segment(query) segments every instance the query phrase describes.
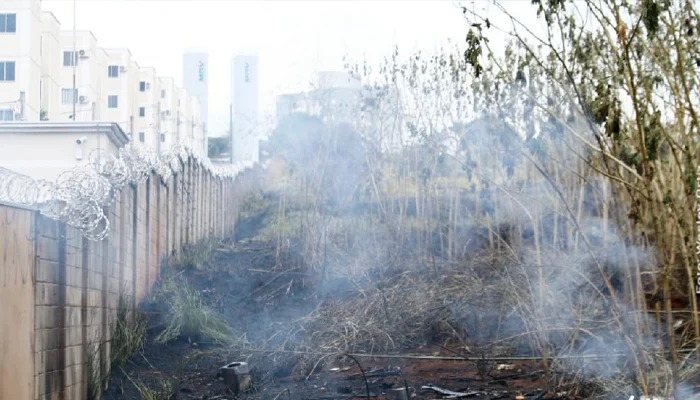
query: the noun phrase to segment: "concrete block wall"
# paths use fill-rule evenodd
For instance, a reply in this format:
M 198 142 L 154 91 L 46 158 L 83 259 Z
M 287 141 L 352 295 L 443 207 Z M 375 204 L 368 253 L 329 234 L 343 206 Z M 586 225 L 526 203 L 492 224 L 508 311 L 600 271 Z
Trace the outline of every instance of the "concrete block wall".
M 0 203 L 0 269 L 3 286 L 0 290 L 0 332 L 5 335 L 0 343 L 0 400 L 18 398 L 83 400 L 87 397 L 87 356 L 92 354 L 103 372 L 108 372 L 110 356 L 110 335 L 121 296 L 128 298 L 133 309 L 142 301 L 160 274 L 161 262 L 167 257 L 178 258 L 183 247 L 213 235 L 221 238 L 233 235 L 241 196 L 251 190 L 262 188 L 263 172 L 260 167 L 250 169 L 233 179 L 214 178 L 191 159 L 183 163 L 184 169 L 165 183 L 154 172 L 146 182 L 124 188 L 105 211 L 110 223 L 110 235 L 102 241 L 95 242 L 85 239 L 79 230 L 48 218 L 35 211 Z

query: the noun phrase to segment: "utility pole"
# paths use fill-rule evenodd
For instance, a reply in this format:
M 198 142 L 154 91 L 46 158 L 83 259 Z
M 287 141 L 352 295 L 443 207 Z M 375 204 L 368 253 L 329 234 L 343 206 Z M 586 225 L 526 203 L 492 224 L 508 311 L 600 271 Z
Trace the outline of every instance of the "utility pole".
M 72 93 L 73 101 L 72 114 L 72 118 L 74 122 L 77 120 L 76 113 L 77 94 L 76 85 L 76 67 L 77 63 L 76 42 L 76 4 L 77 0 L 73 0 L 73 51 L 71 56 L 73 73 L 72 80 Z
M 25 120 L 25 109 L 26 99 L 26 95 L 24 91 L 21 91 L 20 94 L 20 120 L 23 121 Z
M 178 106 L 176 125 L 176 134 L 178 142 L 180 141 L 180 126 L 181 124 L 179 107 Z
M 157 151 L 159 155 L 161 152 L 161 134 L 162 136 L 161 127 L 161 103 L 162 102 L 158 101 L 157 108 L 157 113 L 156 117 L 157 119 L 156 127 L 157 135 Z
M 230 163 L 233 164 L 234 158 L 234 154 L 233 148 L 234 144 L 233 137 L 234 139 L 233 130 L 233 105 L 231 102 L 230 107 L 230 117 L 229 130 L 230 146 L 229 150 L 230 156 L 229 155 Z

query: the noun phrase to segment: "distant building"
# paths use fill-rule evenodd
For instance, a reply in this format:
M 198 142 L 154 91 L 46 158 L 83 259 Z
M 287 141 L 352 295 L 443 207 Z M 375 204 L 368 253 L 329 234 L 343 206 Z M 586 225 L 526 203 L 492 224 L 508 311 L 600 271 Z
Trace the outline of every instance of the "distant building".
M 294 113 L 302 113 L 325 118 L 327 122 L 350 122 L 358 118 L 363 90 L 360 80 L 346 72 L 324 71 L 317 74 L 312 90 L 307 92 L 278 95 L 276 102 L 276 115 L 278 120 Z
M 245 161 L 259 161 L 258 112 L 259 80 L 258 71 L 258 57 L 250 55 L 240 55 L 233 57 L 231 65 L 232 100 L 233 116 L 233 129 L 232 152 L 234 162 Z

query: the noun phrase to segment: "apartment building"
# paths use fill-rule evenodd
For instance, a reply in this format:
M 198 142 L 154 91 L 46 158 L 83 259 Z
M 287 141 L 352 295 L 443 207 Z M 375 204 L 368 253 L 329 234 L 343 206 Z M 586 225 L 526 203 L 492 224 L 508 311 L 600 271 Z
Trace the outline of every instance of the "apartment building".
M 160 95 L 161 109 L 160 113 L 161 119 L 161 133 L 163 140 L 163 145 L 167 148 L 171 147 L 176 138 L 178 117 L 177 115 L 178 105 L 178 91 L 173 78 L 171 77 L 160 77 Z
M 158 76 L 154 67 L 140 67 L 127 48 L 107 49 L 100 47 L 96 36 L 90 31 L 61 30 L 61 24 L 52 13 L 41 11 L 41 0 L 0 0 L 0 122 L 17 121 L 56 123 L 96 122 L 115 123 L 126 136 L 159 152 L 166 150 L 178 139 L 187 139 L 201 155 L 206 156 L 206 142 L 201 105 L 194 94 L 177 86 L 173 78 Z M 36 135 L 24 135 L 29 140 Z M 11 137 L 4 135 L 0 140 Z
M 39 120 L 41 109 L 41 63 L 40 44 L 42 28 L 41 5 L 40 0 L 1 0 L 0 5 L 0 121 L 17 120 Z
M 139 81 L 139 68 L 132 55 L 128 49 L 104 49 L 107 59 L 105 68 L 100 72 L 102 95 L 106 100 L 99 103 L 99 116 L 101 120 L 115 122 L 121 126 L 124 131 L 130 134 L 134 131 L 135 123 L 135 116 L 138 115 L 139 104 L 137 100 L 137 96 Z
M 135 131 L 134 139 L 143 144 L 157 151 L 161 151 L 160 124 L 160 82 L 156 74 L 156 70 L 151 67 L 140 67 L 138 70 L 138 80 L 136 99 L 138 112 L 135 116 L 134 133 Z
M 106 67 L 107 54 L 103 49 L 98 47 L 96 38 L 91 31 L 62 31 L 60 37 L 61 53 L 60 74 L 61 96 L 61 115 L 60 120 L 69 121 L 101 121 L 100 106 L 104 100 L 110 108 L 118 101 L 109 95 L 103 96 L 101 85 Z

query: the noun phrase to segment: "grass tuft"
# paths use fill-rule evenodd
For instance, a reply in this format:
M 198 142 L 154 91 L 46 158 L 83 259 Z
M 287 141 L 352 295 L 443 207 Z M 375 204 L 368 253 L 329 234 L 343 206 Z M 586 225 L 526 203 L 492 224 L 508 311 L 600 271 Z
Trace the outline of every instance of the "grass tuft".
M 117 311 L 117 317 L 112 329 L 111 352 L 112 364 L 123 367 L 130 358 L 143 348 L 145 342 L 146 328 L 146 319 L 143 314 L 137 313 L 131 322 L 129 319 L 129 313 L 128 306 L 129 302 L 127 297 L 120 296 Z
M 203 303 L 200 293 L 185 282 L 178 284 L 167 282 L 162 286 L 167 292 L 165 298 L 169 308 L 166 318 L 166 327 L 155 339 L 156 343 L 164 344 L 179 338 L 184 338 L 198 340 L 202 337 L 210 338 L 215 343 L 228 345 L 234 342 L 233 332 L 229 325 L 216 313 Z

